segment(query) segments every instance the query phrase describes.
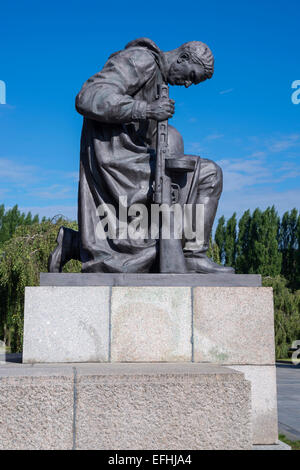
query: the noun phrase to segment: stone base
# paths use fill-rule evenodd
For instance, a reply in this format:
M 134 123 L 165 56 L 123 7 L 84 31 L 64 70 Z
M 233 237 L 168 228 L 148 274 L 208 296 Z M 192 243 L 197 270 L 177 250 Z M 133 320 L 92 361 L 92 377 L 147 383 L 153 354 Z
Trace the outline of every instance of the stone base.
M 23 362 L 28 363 L 75 362 L 110 362 L 121 363 L 132 362 L 217 363 L 234 368 L 243 373 L 252 386 L 252 423 L 254 444 L 274 444 L 278 439 L 274 336 L 273 296 L 271 288 L 253 287 L 123 286 L 106 286 L 68 286 L 64 287 L 48 286 L 26 288 Z
M 253 450 L 259 451 L 260 450 L 264 450 L 262 451 L 268 450 L 272 451 L 276 450 L 285 451 L 290 451 L 291 449 L 291 447 L 287 444 L 279 440 L 278 440 L 276 444 L 270 445 L 255 445 L 253 446 Z
M 24 340 L 23 359 L 25 363 L 46 362 L 203 362 L 242 365 L 274 365 L 274 329 L 272 289 L 259 287 L 162 287 L 150 286 L 142 287 L 76 286 L 60 287 L 44 286 L 40 287 L 27 287 L 25 291 Z
M 181 286 L 194 287 L 198 286 L 223 287 L 261 287 L 262 283 L 261 276 L 254 274 L 249 275 L 237 274 L 199 274 L 195 273 L 191 274 L 171 274 L 143 273 L 141 274 L 123 273 L 40 273 L 40 285 L 43 286 L 143 286 Z
M 245 377 L 251 384 L 252 416 L 253 442 L 255 444 L 273 445 L 277 442 L 278 438 L 277 398 L 276 381 L 276 367 L 271 365 L 267 366 L 262 365 L 258 366 L 244 365 L 234 365 L 230 367 L 240 372 L 244 373 Z
M 242 374 L 225 367 L 199 364 L 106 364 L 58 365 L 54 366 L 40 365 L 29 366 L 8 364 L 0 366 L 0 449 L 112 449 L 116 450 L 137 449 L 147 450 L 182 449 L 192 450 L 213 449 L 252 449 L 250 384 Z

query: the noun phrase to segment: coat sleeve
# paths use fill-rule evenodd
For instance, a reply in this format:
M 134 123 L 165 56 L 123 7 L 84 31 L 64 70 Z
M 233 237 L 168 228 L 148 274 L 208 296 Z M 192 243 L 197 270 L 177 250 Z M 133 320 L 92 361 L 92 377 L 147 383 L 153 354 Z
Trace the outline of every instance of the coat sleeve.
M 147 102 L 134 99 L 135 93 L 152 77 L 156 70 L 157 66 L 153 57 L 148 51 L 141 49 L 136 49 L 132 51 L 129 49 L 110 58 L 101 71 L 89 79 L 83 86 L 76 98 L 76 108 L 79 113 L 88 118 L 102 122 L 111 123 L 125 123 L 142 120 L 146 119 L 146 110 Z

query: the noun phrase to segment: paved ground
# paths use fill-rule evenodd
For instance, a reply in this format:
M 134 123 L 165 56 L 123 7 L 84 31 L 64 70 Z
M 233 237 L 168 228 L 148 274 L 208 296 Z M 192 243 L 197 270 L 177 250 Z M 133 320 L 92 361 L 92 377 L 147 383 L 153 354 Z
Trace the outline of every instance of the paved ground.
M 277 384 L 278 406 L 278 410 L 279 432 L 285 435 L 292 440 L 300 440 L 300 366 L 296 366 L 283 364 L 277 364 Z

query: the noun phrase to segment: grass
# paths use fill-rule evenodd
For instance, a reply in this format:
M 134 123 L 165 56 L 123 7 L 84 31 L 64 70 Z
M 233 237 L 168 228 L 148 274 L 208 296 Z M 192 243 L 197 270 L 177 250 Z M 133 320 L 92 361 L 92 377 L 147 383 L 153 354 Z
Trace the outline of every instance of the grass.
M 278 439 L 284 442 L 290 446 L 291 446 L 292 450 L 300 450 L 300 440 L 296 441 L 292 441 L 288 439 L 285 435 L 280 434 Z

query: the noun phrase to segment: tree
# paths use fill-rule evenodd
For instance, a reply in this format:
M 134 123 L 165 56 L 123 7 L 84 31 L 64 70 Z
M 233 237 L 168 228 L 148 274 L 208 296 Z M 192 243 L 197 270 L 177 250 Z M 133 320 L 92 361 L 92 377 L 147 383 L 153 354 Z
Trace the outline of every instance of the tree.
M 209 248 L 207 252 L 207 256 L 213 260 L 215 262 L 219 264 L 221 264 L 220 257 L 219 248 L 217 244 L 217 243 L 212 240 L 212 237 L 210 237 Z
M 275 277 L 280 274 L 282 265 L 282 255 L 279 250 L 278 245 L 278 239 L 280 224 L 280 219 L 276 211 L 274 206 L 265 210 L 262 215 L 262 229 L 261 234 L 262 242 L 265 247 L 265 255 L 264 259 L 263 268 L 261 271 L 261 275 L 267 275 Z
M 249 229 L 249 242 L 248 273 L 255 273 L 260 274 L 263 276 L 276 276 L 280 274 L 281 270 L 282 256 L 278 248 L 278 235 L 280 219 L 274 207 L 268 208 L 262 213 L 257 207 L 253 213 Z
M 280 226 L 279 235 L 279 249 L 282 254 L 282 268 L 281 273 L 284 277 L 290 281 L 291 285 L 295 285 L 297 280 L 298 270 L 297 261 L 299 249 L 299 243 L 297 229 L 299 218 L 298 212 L 294 207 L 289 214 L 289 212 L 285 212 L 282 218 Z
M 2 247 L 2 257 L 0 263 L 0 337 L 4 337 L 6 344 L 10 345 L 13 352 L 20 352 L 22 349 L 24 296 L 25 286 L 35 286 L 39 285 L 39 273 L 47 271 L 47 265 L 48 257 L 50 253 L 56 245 L 56 238 L 58 230 L 61 225 L 75 229 L 77 228 L 77 223 L 60 219 L 52 223 L 49 219 L 40 223 L 28 225 L 26 224 L 18 227 L 12 238 L 5 242 Z M 75 261 L 70 261 L 64 268 L 64 272 L 80 272 L 81 267 L 79 262 Z
M 5 224 L 5 206 L 2 204 L 0 207 L 0 246 L 4 241 L 8 239 L 7 230 L 7 228 Z
M 293 292 L 287 288 L 287 280 L 279 276 L 275 277 L 276 278 L 267 277 L 263 279 L 263 286 L 268 287 L 273 287 L 274 297 L 275 323 L 275 336 L 276 358 L 288 358 L 288 351 L 291 346 L 293 341 L 300 339 L 300 290 Z
M 236 217 L 236 213 L 234 213 L 231 218 L 227 221 L 225 233 L 225 241 L 224 245 L 225 255 L 225 265 L 235 267 L 236 255 L 236 228 L 237 222 Z
M 295 272 L 296 270 L 295 277 L 295 286 L 297 286 L 297 288 L 300 288 L 300 214 L 298 217 L 297 223 L 297 227 L 296 231 L 297 235 L 297 250 L 295 258 L 296 262 L 296 267 Z
M 239 226 L 237 242 L 236 253 L 236 269 L 237 273 L 247 273 L 249 268 L 249 259 L 250 235 L 250 231 L 251 217 L 250 210 L 246 210 L 240 220 L 238 226 Z
M 219 250 L 219 254 L 221 263 L 225 263 L 225 237 L 226 233 L 225 226 L 225 219 L 223 215 L 219 220 L 218 223 L 215 234 L 215 242 L 217 245 Z
M 31 211 L 26 214 L 19 211 L 17 204 L 13 208 L 6 211 L 4 205 L 0 205 L 0 248 L 3 243 L 11 238 L 15 232 L 18 227 L 22 225 L 29 225 L 33 224 L 38 223 L 39 220 L 38 215 L 32 217 Z

